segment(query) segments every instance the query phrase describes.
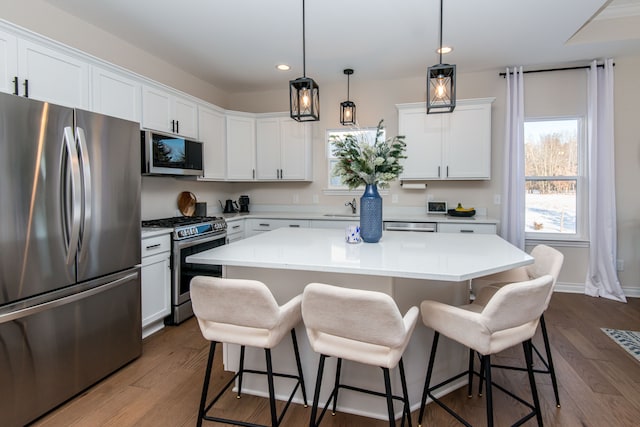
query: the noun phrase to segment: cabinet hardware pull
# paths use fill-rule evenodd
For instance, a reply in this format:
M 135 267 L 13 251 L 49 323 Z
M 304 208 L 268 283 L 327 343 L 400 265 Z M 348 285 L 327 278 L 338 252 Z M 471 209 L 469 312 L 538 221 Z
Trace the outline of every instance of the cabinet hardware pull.
M 24 84 L 25 91 L 24 92 L 24 97 L 28 98 L 29 96 L 29 88 L 28 79 L 25 79 Z
M 449 175 L 449 168 L 447 165 L 446 170 L 446 176 L 448 179 Z
M 473 230 L 465 229 L 461 229 L 460 232 L 463 233 L 472 233 L 475 231 Z
M 438 167 L 438 178 L 440 178 L 441 173 L 441 169 L 439 165 Z
M 152 245 L 146 246 L 146 250 L 148 250 L 160 247 L 162 245 L 160 244 L 156 244 Z
M 175 132 L 175 120 L 173 120 L 171 121 L 172 125 L 172 132 Z
M 301 226 L 298 224 L 289 224 L 289 227 L 292 228 L 298 228 Z
M 176 133 L 179 133 L 179 120 L 176 120 Z
M 238 225 L 234 225 L 236 226 L 232 226 L 232 229 L 236 229 L 241 227 Z
M 252 179 L 255 179 L 256 174 L 255 173 L 255 169 L 252 169 Z
M 16 75 L 13 80 L 14 86 L 14 95 L 19 95 L 18 91 L 18 87 L 19 81 L 18 83 L 18 78 Z
M 268 223 L 260 223 L 259 226 L 264 227 L 268 227 L 271 225 Z

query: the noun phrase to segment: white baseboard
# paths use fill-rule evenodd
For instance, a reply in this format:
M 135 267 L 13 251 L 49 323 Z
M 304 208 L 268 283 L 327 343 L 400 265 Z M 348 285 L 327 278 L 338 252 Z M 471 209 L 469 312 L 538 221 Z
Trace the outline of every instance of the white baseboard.
M 563 283 L 557 282 L 555 288 L 555 292 L 571 293 L 575 293 L 584 294 L 584 290 L 585 286 L 584 283 Z M 623 287 L 623 291 L 626 297 L 633 298 L 640 298 L 640 285 L 637 287 Z

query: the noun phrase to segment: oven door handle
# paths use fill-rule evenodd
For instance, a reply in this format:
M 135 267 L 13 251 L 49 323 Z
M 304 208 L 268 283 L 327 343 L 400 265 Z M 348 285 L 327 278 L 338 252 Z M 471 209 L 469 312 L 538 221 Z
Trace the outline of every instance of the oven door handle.
M 216 233 L 215 235 L 200 237 L 200 236 L 189 239 L 183 240 L 178 240 L 174 241 L 175 248 L 179 250 L 185 248 L 200 244 L 222 239 L 222 240 L 226 241 L 226 236 L 227 236 L 226 232 L 222 233 Z

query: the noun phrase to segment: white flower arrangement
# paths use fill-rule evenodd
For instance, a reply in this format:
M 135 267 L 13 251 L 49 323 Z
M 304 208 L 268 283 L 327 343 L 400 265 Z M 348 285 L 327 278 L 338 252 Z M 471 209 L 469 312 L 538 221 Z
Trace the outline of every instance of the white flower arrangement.
M 332 136 L 332 141 L 334 149 L 333 154 L 339 160 L 332 171 L 332 175 L 341 178 L 342 183 L 353 189 L 366 184 L 374 184 L 383 188 L 388 187 L 390 182 L 396 179 L 404 169 L 399 160 L 406 158 L 404 154 L 406 147 L 403 136 L 397 136 L 383 140 L 383 120 L 379 121 L 377 128 L 375 140 L 373 145 L 363 137 L 361 132 L 348 133 L 342 137 Z

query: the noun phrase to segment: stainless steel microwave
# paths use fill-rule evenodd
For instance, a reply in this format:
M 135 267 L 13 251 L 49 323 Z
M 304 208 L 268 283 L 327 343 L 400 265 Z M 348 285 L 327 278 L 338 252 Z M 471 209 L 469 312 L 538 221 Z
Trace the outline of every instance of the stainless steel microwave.
M 201 176 L 203 173 L 203 143 L 187 139 L 177 136 L 144 129 L 141 133 L 141 145 L 142 175 Z

